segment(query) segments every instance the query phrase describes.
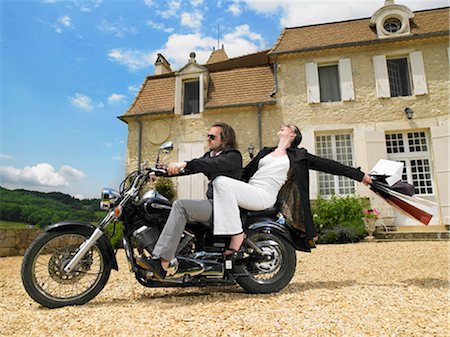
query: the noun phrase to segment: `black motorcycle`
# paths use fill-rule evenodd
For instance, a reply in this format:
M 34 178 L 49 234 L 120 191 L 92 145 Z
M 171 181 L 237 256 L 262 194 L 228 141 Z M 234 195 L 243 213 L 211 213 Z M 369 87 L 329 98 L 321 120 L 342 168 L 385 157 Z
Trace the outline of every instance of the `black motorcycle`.
M 167 142 L 159 148 L 155 167 L 149 168 L 143 167 L 127 176 L 120 186 L 120 193 L 110 189 L 103 189 L 101 197 L 101 208 L 109 211 L 107 215 L 95 226 L 88 223 L 73 221 L 62 221 L 48 227 L 30 246 L 24 256 L 21 272 L 22 281 L 26 291 L 34 300 L 45 307 L 53 308 L 87 303 L 101 291 L 109 279 L 111 269 L 119 270 L 114 250 L 105 232 L 107 227 L 122 221 L 124 226 L 122 244 L 131 269 L 139 283 L 147 287 L 195 287 L 229 285 L 237 283 L 249 293 L 269 293 L 278 292 L 288 285 L 295 272 L 296 266 L 296 255 L 295 250 L 310 251 L 305 238 L 290 226 L 276 208 L 255 212 L 243 211 L 242 216 L 246 238 L 238 255 L 231 259 L 224 256 L 224 252 L 229 243 L 229 237 L 213 236 L 211 224 L 199 223 L 188 223 L 178 247 L 175 259 L 171 261 L 165 280 L 157 280 L 152 273 L 139 264 L 140 259 L 152 257 L 152 251 L 171 209 L 170 201 L 153 189 L 141 195 L 141 190 L 153 176 L 167 176 L 166 170 L 159 162 L 160 152 L 170 152 L 173 148 L 172 142 Z

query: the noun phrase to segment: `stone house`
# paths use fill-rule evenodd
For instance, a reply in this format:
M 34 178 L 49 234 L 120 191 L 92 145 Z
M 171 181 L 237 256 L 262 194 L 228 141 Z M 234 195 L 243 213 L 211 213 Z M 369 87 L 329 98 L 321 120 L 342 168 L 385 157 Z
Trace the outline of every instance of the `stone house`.
M 285 28 L 271 50 L 229 59 L 223 47 L 213 51 L 207 63 L 198 65 L 192 52 L 186 66 L 174 72 L 163 56 L 159 54 L 155 64 L 155 75 L 147 77 L 129 110 L 119 118 L 128 124 L 127 171 L 134 170 L 142 160 L 153 160 L 157 146 L 168 139 L 173 140 L 178 149 L 164 160 L 184 160 L 201 155 L 206 148 L 205 136 L 210 125 L 216 121 L 223 121 L 235 127 L 245 162 L 249 160 L 248 149 L 276 144 L 276 131 L 283 122 L 293 122 L 300 127 L 304 136 L 302 145 L 312 153 L 334 159 L 349 165 L 359 166 L 367 173 L 380 158 L 405 162 L 403 178 L 416 185 L 416 195 L 439 204 L 431 210 L 434 214 L 431 226 L 437 227 L 450 224 L 449 175 L 449 7 L 413 12 L 407 7 L 389 0 L 369 18 L 290 28 Z M 362 196 L 371 197 L 373 206 L 378 208 L 398 226 L 415 226 L 417 223 L 395 212 L 364 186 L 344 178 L 310 172 L 311 198 L 323 195 L 357 193 Z M 178 178 L 178 195 L 187 198 L 203 198 L 205 179 L 200 175 Z

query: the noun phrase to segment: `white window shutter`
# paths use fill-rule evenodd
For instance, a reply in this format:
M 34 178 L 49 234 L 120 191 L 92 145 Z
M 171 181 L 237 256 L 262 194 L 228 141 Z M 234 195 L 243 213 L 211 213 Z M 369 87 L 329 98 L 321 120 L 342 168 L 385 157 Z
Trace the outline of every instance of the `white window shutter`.
M 391 97 L 390 91 L 389 80 L 387 65 L 386 59 L 385 55 L 377 55 L 373 57 L 374 69 L 375 75 L 376 87 L 377 97 L 384 98 Z
M 317 63 L 306 63 L 305 66 L 306 73 L 307 91 L 307 95 L 308 103 L 320 103 L 320 93 L 319 80 Z
M 414 93 L 416 95 L 423 95 L 428 93 L 427 83 L 425 74 L 425 70 L 423 60 L 422 52 L 418 51 L 416 52 L 412 52 L 409 54 L 413 81 Z
M 340 83 L 341 91 L 341 97 L 342 101 L 347 101 L 355 99 L 354 89 L 352 77 L 352 71 L 350 59 L 340 59 L 338 68 L 339 72 Z

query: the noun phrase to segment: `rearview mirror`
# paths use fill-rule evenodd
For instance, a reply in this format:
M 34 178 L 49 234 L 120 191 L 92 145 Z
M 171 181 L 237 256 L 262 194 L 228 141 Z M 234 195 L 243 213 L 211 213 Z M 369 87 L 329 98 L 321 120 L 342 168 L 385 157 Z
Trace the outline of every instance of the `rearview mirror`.
M 156 165 L 160 164 L 159 163 L 160 157 L 160 153 L 162 152 L 166 153 L 170 153 L 173 149 L 173 143 L 172 141 L 168 141 L 164 143 L 158 148 L 157 154 Z
M 162 152 L 168 153 L 173 150 L 173 143 L 172 141 L 168 141 L 164 143 L 159 147 L 158 151 L 164 151 Z

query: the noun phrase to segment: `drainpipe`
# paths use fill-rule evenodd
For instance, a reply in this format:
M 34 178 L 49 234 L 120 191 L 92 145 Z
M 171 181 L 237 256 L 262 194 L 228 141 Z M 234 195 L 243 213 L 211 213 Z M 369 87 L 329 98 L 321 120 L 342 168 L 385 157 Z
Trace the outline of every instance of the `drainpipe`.
M 141 120 L 138 120 L 138 150 L 137 148 L 138 154 L 138 165 L 137 169 L 139 170 L 141 165 L 141 155 L 142 137 L 142 124 Z
M 261 114 L 263 105 L 264 104 L 260 103 L 258 105 L 258 142 L 259 150 L 263 149 L 262 148 L 262 124 L 261 119 L 262 121 Z
M 270 93 L 270 97 L 275 97 L 276 93 L 277 95 L 278 88 L 277 71 L 278 65 L 275 57 L 275 61 L 273 65 L 274 77 L 274 90 Z

